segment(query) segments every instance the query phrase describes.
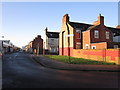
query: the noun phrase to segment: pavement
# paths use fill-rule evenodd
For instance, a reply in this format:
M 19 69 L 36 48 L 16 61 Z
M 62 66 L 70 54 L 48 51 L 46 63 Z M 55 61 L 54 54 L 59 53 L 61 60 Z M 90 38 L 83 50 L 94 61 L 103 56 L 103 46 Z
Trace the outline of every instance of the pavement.
M 50 59 L 46 57 L 34 55 L 29 55 L 29 56 L 42 66 L 47 67 L 45 68 L 50 68 L 59 70 L 63 70 L 78 71 L 96 71 L 101 72 L 99 71 L 104 72 L 120 72 L 120 66 L 116 65 L 87 65 L 83 64 L 85 65 L 81 64 L 69 64 L 57 61 Z

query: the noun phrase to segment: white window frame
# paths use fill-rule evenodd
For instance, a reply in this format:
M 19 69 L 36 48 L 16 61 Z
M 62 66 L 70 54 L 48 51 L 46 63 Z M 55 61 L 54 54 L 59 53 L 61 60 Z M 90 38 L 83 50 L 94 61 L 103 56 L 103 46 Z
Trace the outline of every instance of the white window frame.
M 96 46 L 92 46 L 92 50 L 93 49 L 95 48 L 96 50 Z
M 96 30 L 94 32 L 94 38 L 99 38 L 99 32 L 100 31 Z
M 75 43 L 80 45 L 82 43 L 79 42 Z
M 89 45 L 87 43 L 85 46 L 85 49 L 89 49 Z
M 109 33 L 110 32 L 106 31 L 106 39 L 109 39 Z
M 76 28 L 76 32 L 79 33 L 80 33 L 81 30 L 77 29 Z

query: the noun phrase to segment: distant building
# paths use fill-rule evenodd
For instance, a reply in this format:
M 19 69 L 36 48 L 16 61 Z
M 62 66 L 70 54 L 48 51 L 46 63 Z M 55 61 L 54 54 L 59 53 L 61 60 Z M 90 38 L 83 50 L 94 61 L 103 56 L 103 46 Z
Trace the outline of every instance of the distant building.
M 32 43 L 29 44 L 31 45 L 33 53 L 34 52 L 34 54 L 43 54 L 43 40 L 39 34 L 37 37 L 35 37 L 35 39 L 32 41 Z M 31 45 L 32 44 L 32 45 Z
M 27 52 L 28 52 L 32 54 L 33 52 L 33 41 L 29 42 L 30 43 L 26 46 Z
M 9 41 L 11 40 L 0 40 L 0 51 L 3 53 L 13 52 L 14 48 L 14 45 Z
M 59 32 L 49 32 L 47 29 L 47 27 L 44 31 L 44 41 L 45 49 L 46 53 L 58 54 L 59 42 Z
M 119 25 L 115 28 L 109 27 L 109 28 L 113 33 L 113 42 L 120 42 L 120 25 Z
M 98 16 L 98 20 L 93 23 L 93 25 L 89 24 L 75 22 L 71 22 L 69 19 L 69 18 L 68 14 L 65 14 L 62 19 L 62 25 L 60 30 L 59 39 L 59 54 L 62 55 L 67 55 L 65 56 L 71 55 L 71 57 L 73 53 L 73 49 L 99 49 L 116 48 L 120 48 L 120 44 L 119 40 L 120 36 L 120 30 L 119 25 L 117 28 L 107 27 L 104 25 L 104 17 L 100 15 Z
M 43 54 L 43 40 L 39 34 L 36 38 L 35 36 L 35 39 L 32 41 L 28 43 L 29 44 L 24 47 L 23 46 L 23 50 L 29 53 L 34 54 Z

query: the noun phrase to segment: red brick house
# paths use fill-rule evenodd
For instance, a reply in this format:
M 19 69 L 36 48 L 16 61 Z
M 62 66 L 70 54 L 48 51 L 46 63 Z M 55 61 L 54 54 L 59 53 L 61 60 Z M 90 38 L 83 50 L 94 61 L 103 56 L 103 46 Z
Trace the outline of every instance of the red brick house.
M 39 34 L 36 38 L 35 36 L 35 38 L 32 42 L 32 47 L 34 54 L 42 54 L 43 52 L 43 40 Z
M 65 14 L 63 17 L 62 21 L 62 25 L 59 35 L 59 55 L 64 55 L 69 56 L 67 55 L 72 55 L 72 50 L 75 49 L 82 49 L 82 32 L 86 30 L 88 27 L 93 26 L 89 24 L 80 23 L 76 22 L 73 22 L 69 21 L 69 17 L 68 14 Z
M 98 20 L 93 23 L 93 26 L 90 26 L 87 30 L 83 32 L 83 49 L 106 49 L 111 48 L 120 47 L 120 43 L 114 42 L 113 41 L 113 32 L 108 28 L 104 25 L 104 17 L 100 15 L 98 16 Z
M 120 35 L 120 29 L 118 26 L 117 28 L 107 27 L 104 25 L 104 17 L 100 15 L 98 17 L 98 21 L 94 22 L 94 24 L 88 24 L 75 22 L 71 22 L 69 19 L 69 18 L 68 14 L 65 14 L 62 19 L 62 24 L 59 35 L 59 55 L 64 55 L 68 56 L 68 55 L 72 56 L 73 54 L 73 49 L 99 49 L 110 48 L 119 47 L 120 49 L 120 43 L 118 42 L 113 42 L 113 38 L 116 36 L 119 37 Z

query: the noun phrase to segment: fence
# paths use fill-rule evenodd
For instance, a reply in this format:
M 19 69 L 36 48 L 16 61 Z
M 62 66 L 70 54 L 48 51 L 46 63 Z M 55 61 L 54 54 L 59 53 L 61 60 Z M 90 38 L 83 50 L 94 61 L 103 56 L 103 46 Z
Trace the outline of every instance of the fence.
M 73 49 L 73 56 L 72 54 L 73 57 L 82 58 L 95 60 L 100 61 L 108 62 L 112 62 L 118 64 L 120 64 L 120 49 L 104 49 L 100 50 L 92 49 L 86 49 L 88 50 L 84 49 Z

